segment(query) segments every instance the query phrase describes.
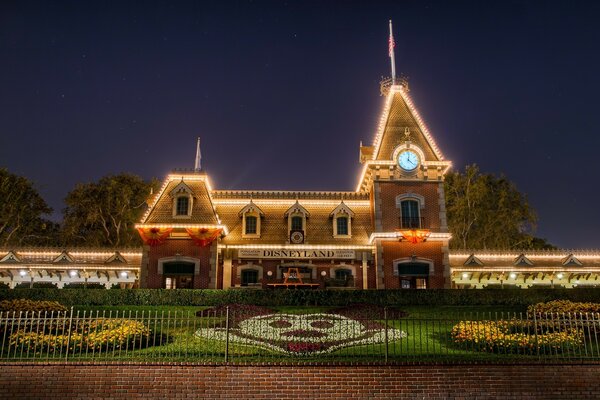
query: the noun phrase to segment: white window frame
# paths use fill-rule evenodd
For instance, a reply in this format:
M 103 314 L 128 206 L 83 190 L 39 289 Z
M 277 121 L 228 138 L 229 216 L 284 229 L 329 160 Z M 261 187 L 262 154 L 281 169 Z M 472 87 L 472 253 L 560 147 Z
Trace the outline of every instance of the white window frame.
M 352 238 L 352 218 L 354 217 L 354 213 L 343 201 L 330 213 L 330 217 L 332 217 L 333 238 Z M 337 230 L 338 228 L 337 223 L 337 219 L 341 217 L 346 217 L 348 220 L 348 230 L 347 234 L 339 234 Z

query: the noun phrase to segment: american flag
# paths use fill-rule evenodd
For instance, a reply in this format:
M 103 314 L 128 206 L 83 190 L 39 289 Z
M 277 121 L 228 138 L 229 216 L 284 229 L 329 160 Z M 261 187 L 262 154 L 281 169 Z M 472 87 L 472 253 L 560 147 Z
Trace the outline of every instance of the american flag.
M 395 46 L 395 42 L 393 37 L 392 32 L 390 32 L 389 41 L 389 57 L 392 58 L 393 54 L 393 50 Z

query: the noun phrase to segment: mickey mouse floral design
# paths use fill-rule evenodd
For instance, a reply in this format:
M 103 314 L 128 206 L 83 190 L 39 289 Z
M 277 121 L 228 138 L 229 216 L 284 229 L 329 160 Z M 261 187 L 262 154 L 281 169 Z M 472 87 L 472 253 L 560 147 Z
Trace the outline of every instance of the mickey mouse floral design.
M 229 340 L 234 343 L 255 346 L 291 355 L 317 355 L 331 352 L 346 347 L 360 345 L 381 343 L 385 342 L 386 332 L 385 325 L 371 321 L 364 323 L 358 320 L 335 314 L 269 314 L 256 316 L 241 320 L 229 332 Z M 197 330 L 196 337 L 215 340 L 226 340 L 226 333 L 225 328 L 206 328 Z M 406 337 L 406 333 L 394 328 L 387 327 L 387 337 L 389 341 L 397 340 Z

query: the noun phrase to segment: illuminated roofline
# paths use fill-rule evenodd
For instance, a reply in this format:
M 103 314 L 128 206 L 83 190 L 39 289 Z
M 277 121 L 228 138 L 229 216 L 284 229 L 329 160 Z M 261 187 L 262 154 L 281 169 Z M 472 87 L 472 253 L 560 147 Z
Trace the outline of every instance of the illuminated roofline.
M 403 85 L 393 85 L 389 88 L 383 110 L 380 117 L 376 135 L 373 144 L 374 150 L 370 160 L 365 162 L 355 191 L 360 192 L 369 165 L 380 165 L 372 163 L 378 155 L 390 112 L 393 99 L 395 93 L 399 93 L 407 105 L 411 114 L 415 121 L 439 160 L 444 161 L 444 157 L 441 151 L 437 145 L 426 124 L 417 109 L 408 93 Z M 451 162 L 447 167 L 444 173 L 451 167 Z M 396 164 L 392 160 L 391 164 Z
M 150 205 L 140 220 L 140 224 L 144 224 L 159 200 L 163 196 L 166 189 L 169 183 L 177 179 L 184 181 L 203 181 L 206 186 L 210 203 L 218 223 L 221 224 L 220 218 L 216 210 L 212 196 L 212 192 L 213 190 L 209 179 L 207 175 L 203 174 L 201 175 L 197 174 L 183 173 L 179 174 L 175 173 L 170 173 L 166 178 L 161 188 L 158 193 L 153 200 L 152 205 Z
M 280 200 L 262 199 L 249 199 L 217 199 L 213 201 L 217 206 L 222 205 L 247 205 L 250 200 L 257 205 L 275 205 L 288 206 L 296 204 L 296 199 Z M 311 200 L 302 199 L 297 201 L 302 205 L 310 205 L 336 206 L 341 204 L 342 200 Z M 346 205 L 354 207 L 370 207 L 370 201 L 366 200 L 343 200 Z

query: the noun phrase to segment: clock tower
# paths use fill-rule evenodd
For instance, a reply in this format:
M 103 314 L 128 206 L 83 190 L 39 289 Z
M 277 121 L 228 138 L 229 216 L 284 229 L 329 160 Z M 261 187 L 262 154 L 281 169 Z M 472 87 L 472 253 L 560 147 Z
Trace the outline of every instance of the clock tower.
M 408 85 L 405 80 L 392 78 L 382 82 L 381 89 L 385 102 L 373 145 L 360 147 L 360 161 L 363 165 L 362 173 L 357 187 L 357 192 L 368 192 L 371 200 L 372 224 L 371 242 L 374 246 L 377 288 L 395 289 L 400 288 L 442 288 L 450 286 L 448 244 L 450 237 L 446 220 L 444 186 L 444 176 L 452 164 L 445 160 L 409 95 Z

